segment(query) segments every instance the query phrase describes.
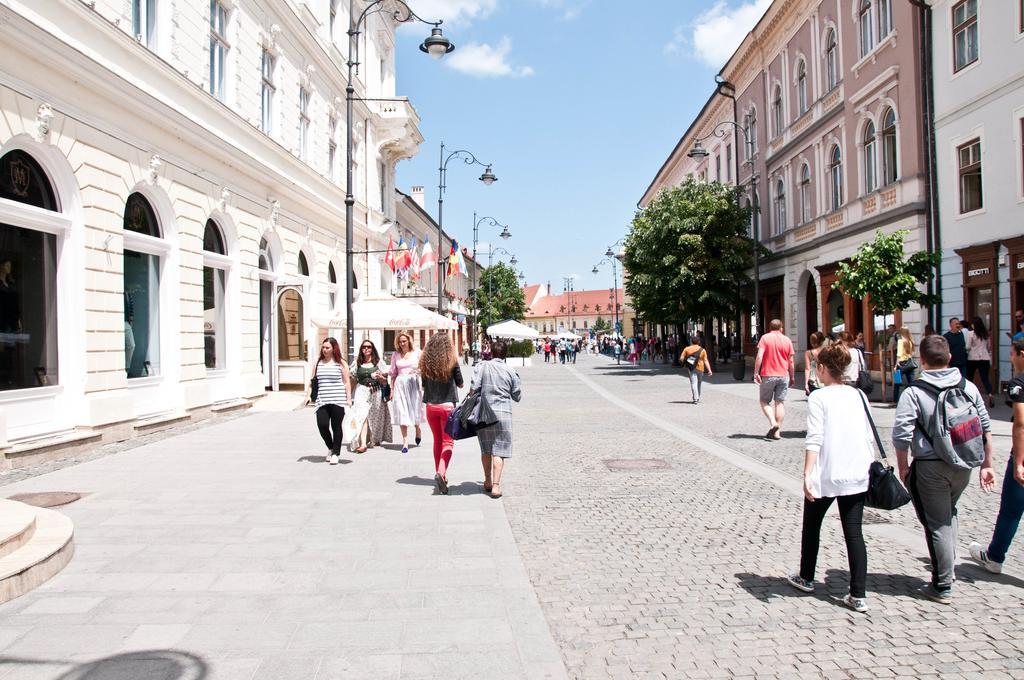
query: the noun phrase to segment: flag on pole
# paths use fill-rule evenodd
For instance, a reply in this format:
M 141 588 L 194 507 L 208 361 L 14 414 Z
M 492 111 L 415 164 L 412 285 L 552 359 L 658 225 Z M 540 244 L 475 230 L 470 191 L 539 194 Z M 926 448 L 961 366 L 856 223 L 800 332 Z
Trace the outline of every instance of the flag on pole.
M 395 258 L 395 265 L 397 269 L 407 271 L 411 265 L 411 257 L 408 246 L 404 241 L 404 238 L 400 236 L 400 238 Z
M 448 278 L 452 278 L 462 272 L 462 263 L 461 252 L 456 241 L 453 239 L 448 261 Z
M 430 268 L 436 265 L 436 256 L 428 239 L 425 239 L 419 261 L 419 269 L 421 272 Z
M 396 271 L 396 264 L 393 240 L 390 236 L 386 254 L 384 260 L 384 264 L 388 266 L 393 273 Z
M 415 281 L 419 280 L 420 270 L 420 256 L 417 251 L 418 246 L 418 242 L 415 237 L 411 237 L 410 254 L 410 280 Z

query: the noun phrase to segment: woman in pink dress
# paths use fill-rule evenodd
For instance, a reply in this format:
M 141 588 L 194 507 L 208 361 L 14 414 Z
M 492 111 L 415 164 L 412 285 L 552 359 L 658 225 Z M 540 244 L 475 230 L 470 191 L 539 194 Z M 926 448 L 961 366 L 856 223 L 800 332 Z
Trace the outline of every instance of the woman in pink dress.
M 421 425 L 425 419 L 425 410 L 418 366 L 421 352 L 414 349 L 410 333 L 398 332 L 395 342 L 395 352 L 392 356 L 389 375 L 392 383 L 393 420 L 400 426 L 402 437 L 402 453 L 408 453 L 408 432 L 410 425 L 415 427 L 415 442 L 418 446 L 421 441 Z

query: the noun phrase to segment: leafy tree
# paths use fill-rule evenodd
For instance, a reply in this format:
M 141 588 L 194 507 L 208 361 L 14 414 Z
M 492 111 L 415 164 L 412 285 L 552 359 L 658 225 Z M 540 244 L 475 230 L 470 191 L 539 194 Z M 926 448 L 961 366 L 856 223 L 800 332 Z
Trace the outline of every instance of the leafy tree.
M 479 322 L 485 333 L 487 327 L 495 323 L 508 319 L 523 320 L 527 310 L 524 293 L 520 287 L 515 270 L 503 262 L 499 262 L 490 267 L 482 270 L 477 288 L 478 314 Z
M 691 178 L 681 185 L 663 191 L 644 209 L 637 211 L 625 243 L 624 265 L 628 274 L 624 285 L 634 307 L 643 318 L 659 323 L 682 323 L 690 319 L 726 318 L 736 316 L 743 289 L 752 283 L 746 272 L 752 265 L 752 248 L 748 230 L 750 210 L 739 205 L 741 189 L 720 183 L 699 181 Z
M 898 230 L 888 235 L 879 230 L 876 234 L 874 241 L 863 243 L 853 257 L 847 262 L 839 263 L 838 278 L 832 287 L 858 299 L 868 299 L 875 310 L 883 315 L 883 324 L 887 326 L 888 315 L 908 307 L 913 303 L 925 305 L 937 302 L 938 296 L 929 294 L 921 289 L 933 273 L 941 258 L 939 254 L 919 251 L 907 257 L 904 251 L 904 241 L 910 230 Z M 883 362 L 883 396 L 887 367 Z
M 600 316 L 594 321 L 593 330 L 596 332 L 606 332 L 611 330 L 611 323 Z

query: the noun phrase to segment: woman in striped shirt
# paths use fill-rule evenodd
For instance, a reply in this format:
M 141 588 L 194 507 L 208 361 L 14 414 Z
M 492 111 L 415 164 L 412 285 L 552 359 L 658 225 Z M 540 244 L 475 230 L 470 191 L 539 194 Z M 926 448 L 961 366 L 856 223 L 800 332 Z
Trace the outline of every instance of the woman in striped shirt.
M 313 371 L 318 385 L 318 393 L 315 401 L 317 425 L 328 450 L 325 459 L 332 465 L 338 464 L 342 441 L 342 425 L 346 407 L 351 407 L 352 402 L 348 392 L 350 377 L 348 366 L 342 361 L 340 346 L 336 338 L 328 337 L 322 343 L 319 356 Z M 307 391 L 307 403 L 312 402 Z

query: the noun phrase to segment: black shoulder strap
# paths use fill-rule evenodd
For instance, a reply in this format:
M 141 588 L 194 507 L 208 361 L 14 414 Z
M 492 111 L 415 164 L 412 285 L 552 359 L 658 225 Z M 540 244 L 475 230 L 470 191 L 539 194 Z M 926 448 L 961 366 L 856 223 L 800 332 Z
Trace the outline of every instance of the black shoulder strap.
M 867 418 L 880 454 L 883 460 L 886 459 L 885 449 L 884 448 L 879 434 L 870 411 L 870 407 L 866 397 L 862 391 L 858 390 L 864 407 Z

